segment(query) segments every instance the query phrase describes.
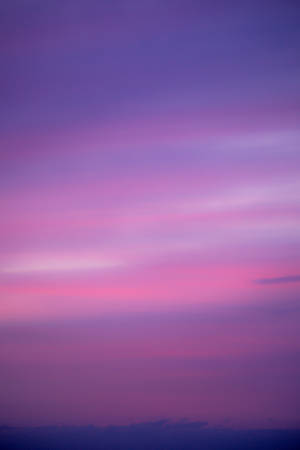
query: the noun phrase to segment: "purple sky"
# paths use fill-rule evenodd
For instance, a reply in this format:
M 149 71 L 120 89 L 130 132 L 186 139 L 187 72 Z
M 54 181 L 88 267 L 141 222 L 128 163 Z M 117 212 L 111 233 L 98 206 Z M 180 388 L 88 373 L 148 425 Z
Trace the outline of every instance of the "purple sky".
M 300 9 L 296 1 L 286 1 L 109 0 L 3 0 L 0 6 L 0 87 L 1 210 L 0 233 L 0 423 L 28 425 L 45 424 L 102 424 L 185 417 L 220 425 L 256 427 L 300 427 L 300 303 L 300 151 Z

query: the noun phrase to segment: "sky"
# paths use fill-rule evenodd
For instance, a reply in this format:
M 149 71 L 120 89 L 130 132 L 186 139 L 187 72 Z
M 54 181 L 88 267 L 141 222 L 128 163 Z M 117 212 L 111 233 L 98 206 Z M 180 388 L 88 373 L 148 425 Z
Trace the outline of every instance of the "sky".
M 0 84 L 1 88 L 0 119 L 0 423 L 13 426 L 126 424 L 162 419 L 203 421 L 215 426 L 245 428 L 300 428 L 300 199 L 300 7 L 296 0 L 213 1 L 187 0 L 51 0 L 2 0 L 0 7 Z

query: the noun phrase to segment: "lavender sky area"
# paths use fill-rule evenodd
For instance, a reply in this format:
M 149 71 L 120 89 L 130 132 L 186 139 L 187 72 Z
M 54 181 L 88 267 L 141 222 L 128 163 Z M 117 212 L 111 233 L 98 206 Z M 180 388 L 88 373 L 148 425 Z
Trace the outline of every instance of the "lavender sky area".
M 300 3 L 293 0 L 212 1 L 192 0 L 2 0 L 0 6 L 0 154 L 0 423 L 14 426 L 126 424 L 167 418 L 204 421 L 213 426 L 245 428 L 300 428 L 300 151 Z

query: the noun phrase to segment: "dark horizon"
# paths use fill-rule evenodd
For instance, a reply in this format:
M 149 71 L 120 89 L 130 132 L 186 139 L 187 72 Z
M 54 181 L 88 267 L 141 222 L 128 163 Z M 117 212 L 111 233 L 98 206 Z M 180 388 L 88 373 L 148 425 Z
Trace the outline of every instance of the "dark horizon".
M 19 427 L 0 427 L 0 448 L 7 450 L 40 450 L 48 448 L 59 450 L 63 449 L 74 450 L 79 449 L 91 450 L 103 448 L 113 450 L 138 450 L 142 448 L 146 450 L 174 450 L 201 449 L 220 450 L 220 446 L 225 450 L 275 450 L 297 450 L 300 445 L 300 430 L 279 430 L 273 429 L 255 430 L 234 430 L 230 428 L 210 428 L 206 422 L 191 422 L 184 420 L 173 422 L 166 420 L 158 420 L 158 421 L 139 423 L 123 426 L 116 426 L 99 427 L 91 425 L 83 427 L 61 426 Z

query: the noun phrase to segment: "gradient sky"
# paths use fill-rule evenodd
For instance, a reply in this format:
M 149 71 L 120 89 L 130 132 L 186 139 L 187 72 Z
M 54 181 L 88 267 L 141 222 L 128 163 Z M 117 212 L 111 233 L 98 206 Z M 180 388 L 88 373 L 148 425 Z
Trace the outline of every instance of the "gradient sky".
M 0 422 L 14 425 L 126 423 L 161 418 L 190 418 L 224 426 L 271 427 L 300 427 L 300 201 L 300 6 L 293 0 L 216 1 L 184 0 L 50 0 L 2 0 L 0 7 L 1 118 L 0 127 L 0 214 Z

